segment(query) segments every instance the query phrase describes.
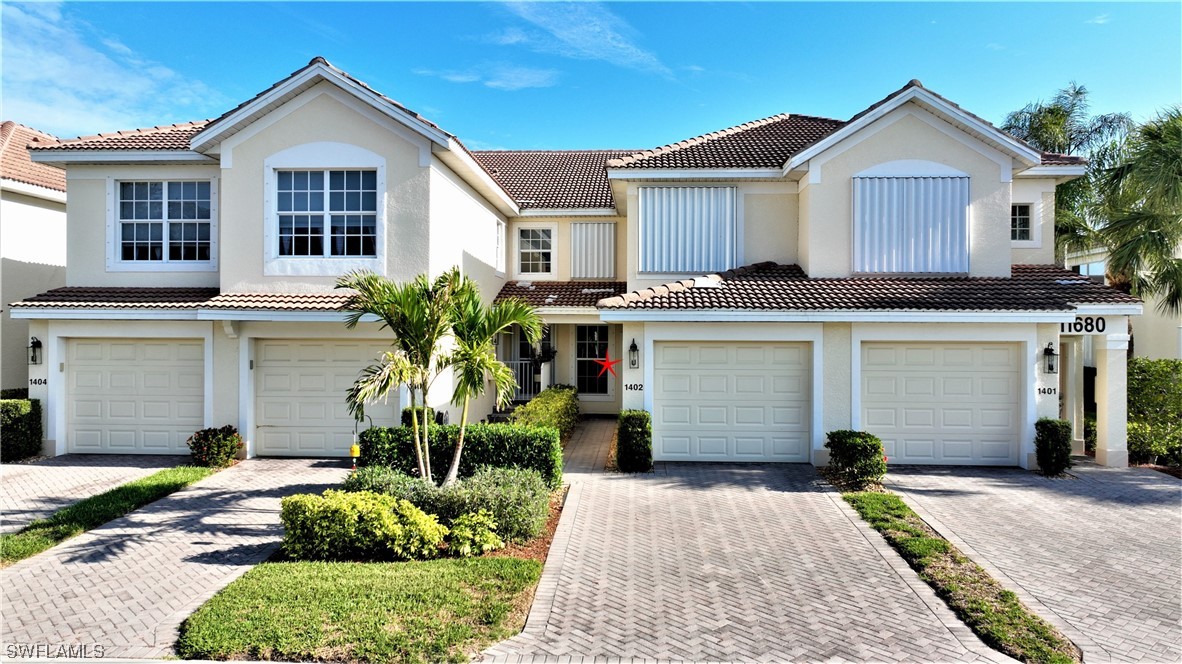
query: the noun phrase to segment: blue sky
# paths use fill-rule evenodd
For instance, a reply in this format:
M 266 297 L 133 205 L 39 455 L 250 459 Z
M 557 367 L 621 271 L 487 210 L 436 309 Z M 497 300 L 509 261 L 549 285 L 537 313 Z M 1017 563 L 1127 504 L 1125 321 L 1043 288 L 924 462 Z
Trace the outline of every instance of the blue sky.
M 963 3 L 505 3 L 3 3 L 3 116 L 65 136 L 215 117 L 320 55 L 454 133 L 472 148 L 646 148 L 781 112 L 847 118 L 913 78 L 997 124 L 1006 114 L 1075 80 L 1089 87 L 1093 113 L 1127 111 L 1140 120 L 1182 100 L 1182 7 L 1177 3 Z

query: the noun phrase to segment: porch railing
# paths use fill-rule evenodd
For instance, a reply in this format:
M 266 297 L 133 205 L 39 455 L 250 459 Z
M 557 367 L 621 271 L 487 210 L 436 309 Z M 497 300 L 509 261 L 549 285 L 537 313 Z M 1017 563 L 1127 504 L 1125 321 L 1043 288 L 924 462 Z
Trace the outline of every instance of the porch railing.
M 514 400 L 519 401 L 528 401 L 537 395 L 539 390 L 539 385 L 535 375 L 535 366 L 532 360 L 509 360 L 504 363 L 512 369 L 518 386 Z

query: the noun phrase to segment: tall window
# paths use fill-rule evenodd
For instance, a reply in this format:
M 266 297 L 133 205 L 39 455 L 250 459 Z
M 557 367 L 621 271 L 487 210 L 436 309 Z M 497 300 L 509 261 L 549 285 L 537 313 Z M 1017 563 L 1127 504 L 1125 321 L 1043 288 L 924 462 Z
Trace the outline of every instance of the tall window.
M 372 170 L 277 170 L 278 254 L 284 257 L 376 257 L 377 190 L 376 172 Z
M 1028 241 L 1032 240 L 1031 222 L 1031 205 L 1027 204 L 1015 204 L 1011 206 L 1011 241 Z
M 522 274 L 552 274 L 553 228 L 519 228 L 518 233 L 518 272 Z
M 505 244 L 506 236 L 506 223 L 498 220 L 496 224 L 496 236 L 495 241 L 496 245 L 495 266 L 497 271 L 502 273 L 505 269 L 506 255 L 506 248 Z
M 118 183 L 118 217 L 121 260 L 134 262 L 151 261 L 163 263 L 211 261 L 211 183 L 207 181 L 135 181 Z
M 576 329 L 576 385 L 578 393 L 589 395 L 608 395 L 608 380 L 611 373 L 603 370 L 603 365 L 594 360 L 606 359 L 608 350 L 608 325 L 578 325 Z

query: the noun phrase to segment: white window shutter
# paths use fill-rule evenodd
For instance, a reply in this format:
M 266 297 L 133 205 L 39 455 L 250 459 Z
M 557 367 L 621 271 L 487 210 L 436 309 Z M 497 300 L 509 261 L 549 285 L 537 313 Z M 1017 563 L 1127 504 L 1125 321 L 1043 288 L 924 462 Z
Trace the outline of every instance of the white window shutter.
M 571 227 L 572 252 L 571 257 L 571 277 L 577 279 L 610 279 L 615 277 L 615 222 L 572 222 Z
M 853 182 L 854 236 L 854 272 L 871 274 L 894 273 L 920 273 L 963 274 L 969 271 L 968 213 L 969 195 L 969 179 L 965 177 L 854 177 Z
M 737 238 L 737 189 L 733 187 L 641 187 L 639 191 L 640 217 L 640 272 L 692 273 L 715 272 L 735 267 L 738 259 Z

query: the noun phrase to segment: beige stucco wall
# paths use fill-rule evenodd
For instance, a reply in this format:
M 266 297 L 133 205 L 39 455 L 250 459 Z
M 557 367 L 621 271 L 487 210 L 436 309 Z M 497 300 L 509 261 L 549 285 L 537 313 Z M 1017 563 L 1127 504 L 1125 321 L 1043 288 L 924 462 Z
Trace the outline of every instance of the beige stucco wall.
M 1156 309 L 1160 298 L 1150 297 L 1145 302 L 1142 316 L 1131 316 L 1133 340 L 1133 355 L 1155 359 L 1182 359 L 1182 315 L 1166 315 Z
M 812 226 L 805 231 L 809 244 L 807 251 L 808 272 L 811 277 L 846 277 L 852 273 L 852 176 L 876 165 L 897 160 L 922 160 L 940 163 L 970 175 L 970 276 L 1010 276 L 1010 182 L 1002 182 L 999 163 L 940 130 L 944 128 L 987 152 L 993 151 L 910 102 L 811 160 L 810 170 L 819 169 L 820 182 L 810 181 L 807 218 Z
M 565 281 L 571 279 L 572 238 L 571 231 L 571 223 L 592 222 L 615 223 L 615 274 L 612 279 L 623 280 L 626 268 L 627 219 L 619 217 L 532 217 L 514 217 L 510 221 L 506 243 L 506 270 L 508 278 L 525 280 L 537 279 Z M 535 278 L 528 274 L 524 275 L 518 272 L 516 240 L 518 229 L 529 227 L 551 227 L 555 229 L 554 244 L 555 277 Z
M 1033 242 L 1012 242 L 1012 263 L 1017 264 L 1055 264 L 1055 235 L 1054 231 L 1055 211 L 1055 180 L 1047 178 L 1037 179 L 1014 179 L 1011 189 L 1012 204 L 1031 204 Z

